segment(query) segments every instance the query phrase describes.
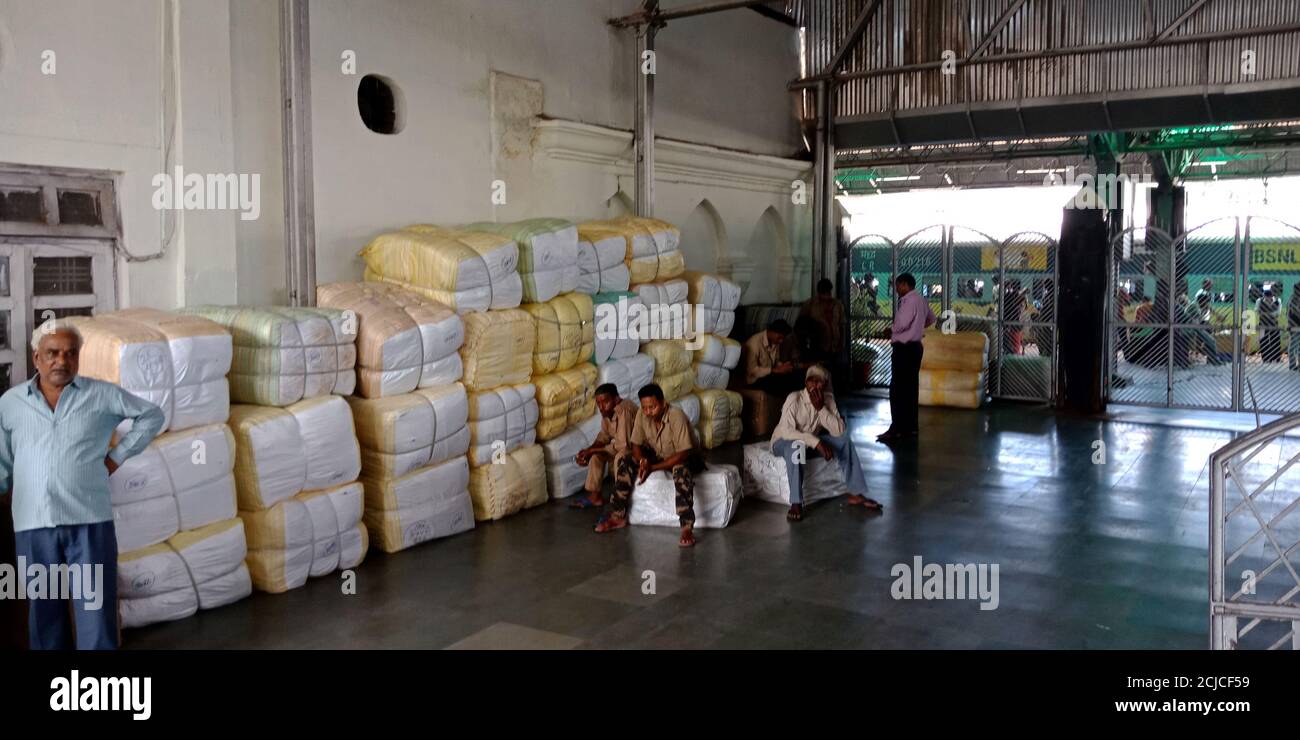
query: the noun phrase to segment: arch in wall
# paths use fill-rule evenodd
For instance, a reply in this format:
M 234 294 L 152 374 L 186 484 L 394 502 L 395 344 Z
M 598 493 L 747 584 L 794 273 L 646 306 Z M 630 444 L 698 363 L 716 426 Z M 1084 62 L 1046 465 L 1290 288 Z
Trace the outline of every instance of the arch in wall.
M 605 210 L 606 218 L 617 218 L 623 216 L 635 214 L 635 205 L 631 197 L 623 191 L 619 189 L 605 201 Z
M 701 271 L 713 273 L 718 272 L 720 263 L 725 262 L 727 250 L 727 236 L 725 226 L 719 212 L 708 199 L 704 198 L 696 206 L 681 226 L 681 247 L 688 270 Z
M 791 283 L 796 271 L 790 240 L 784 220 L 774 207 L 769 206 L 762 213 L 753 228 L 748 245 L 748 255 L 754 266 L 750 282 L 741 298 L 743 303 L 764 303 L 787 302 L 791 300 Z

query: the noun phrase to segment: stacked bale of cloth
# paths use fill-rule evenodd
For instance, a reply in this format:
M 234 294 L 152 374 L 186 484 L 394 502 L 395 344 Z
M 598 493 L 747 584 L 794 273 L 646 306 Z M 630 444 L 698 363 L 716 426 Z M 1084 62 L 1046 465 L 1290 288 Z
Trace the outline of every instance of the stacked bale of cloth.
M 595 413 L 594 395 L 598 377 L 597 369 L 590 363 L 583 363 L 573 368 L 534 378 L 538 411 L 536 434 L 537 441 L 547 441 L 555 438 Z
M 303 585 L 309 577 L 358 566 L 368 548 L 368 534 L 362 521 L 364 492 L 357 480 L 362 465 L 351 409 L 343 399 L 332 395 L 301 401 L 284 408 L 238 404 L 231 407 L 230 426 L 236 440 L 234 472 L 238 505 L 248 542 L 247 562 L 255 589 L 271 592 L 282 592 Z
M 560 435 L 541 444 L 543 450 L 546 469 L 547 485 L 550 497 L 554 499 L 565 498 L 583 489 L 588 469 L 577 465 L 575 457 L 579 451 L 591 445 L 600 431 L 601 421 L 599 414 L 592 414 Z
M 226 328 L 233 339 L 233 358 L 228 376 L 231 400 L 237 403 L 284 407 L 301 400 L 332 394 L 349 395 L 355 390 L 356 372 L 355 327 L 340 310 L 325 308 L 200 306 L 180 309 L 179 313 L 204 317 Z
M 700 346 L 693 350 L 693 358 L 694 384 L 696 388 L 723 389 L 729 386 L 732 371 L 739 363 L 743 346 L 735 340 L 711 334 L 706 334 L 694 342 Z
M 630 284 L 650 282 L 676 277 L 684 273 L 684 258 L 679 248 L 680 232 L 673 224 L 651 218 L 626 216 L 617 219 L 589 222 L 580 225 L 580 230 L 587 235 L 588 240 L 611 238 L 613 233 L 622 236 L 624 244 L 624 262 L 629 271 Z
M 463 382 L 469 392 L 485 391 L 502 386 L 527 383 L 532 375 L 536 334 L 534 319 L 528 312 L 517 309 L 467 313 L 462 316 L 465 326 L 465 340 L 460 352 L 464 369 Z
M 988 356 L 988 338 L 983 332 L 960 332 L 948 334 L 932 329 L 924 333 L 924 351 L 919 378 L 919 401 L 920 405 L 978 408 L 985 398 Z
M 700 413 L 697 427 L 700 444 L 705 449 L 712 449 L 731 441 L 738 441 L 742 435 L 742 421 L 743 401 L 739 392 L 717 389 L 704 389 L 695 391 L 700 403 Z
M 671 405 L 680 409 L 686 416 L 692 428 L 698 434 L 698 428 L 701 417 L 701 405 L 700 398 L 697 394 L 692 393 L 680 397 L 670 402 Z
M 252 588 L 249 571 L 245 563 L 246 547 L 243 523 L 237 516 L 234 475 L 235 442 L 231 431 L 224 423 L 165 433 L 156 438 L 141 454 L 125 461 L 110 477 L 109 482 L 118 548 L 118 591 L 121 602 L 122 626 L 128 628 L 187 617 L 202 609 L 216 608 L 249 596 Z
M 686 340 L 676 340 L 662 339 L 651 341 L 643 346 L 643 351 L 654 359 L 655 367 L 653 381 L 662 388 L 666 400 L 671 401 L 692 391 L 694 387 L 694 374 L 691 363 L 691 353 L 686 348 Z
M 607 292 L 593 296 L 594 338 L 593 353 L 593 362 L 599 366 L 611 361 L 629 358 L 638 353 L 642 334 L 646 326 L 644 304 L 637 294 L 629 292 Z
M 742 291 L 739 285 L 723 277 L 701 272 L 687 272 L 682 276 L 688 286 L 687 300 L 693 306 L 692 317 L 699 317 L 703 320 L 691 325 L 695 331 L 723 336 L 729 335 L 736 321 L 735 312 L 739 305 Z
M 536 388 L 531 382 L 468 394 L 468 426 L 470 434 L 469 462 L 471 466 L 489 465 L 500 461 L 502 455 L 521 447 L 534 444 L 536 440 L 536 428 L 539 416 L 539 407 L 536 397 Z
M 728 525 L 738 508 L 742 494 L 741 476 L 736 466 L 709 463 L 703 472 L 694 475 L 694 496 L 695 528 L 721 528 Z M 651 474 L 644 483 L 637 485 L 632 495 L 628 522 L 634 525 L 679 526 L 679 518 L 676 509 L 676 489 L 671 475 L 662 471 Z
M 627 291 L 630 284 L 630 273 L 625 260 L 627 249 L 627 240 L 623 231 L 595 222 L 578 224 L 578 277 L 575 290 L 589 294 Z
M 123 462 L 108 480 L 118 548 L 118 587 L 124 628 L 187 617 L 202 609 L 216 608 L 251 594 L 250 576 L 244 562 L 243 525 L 236 516 L 233 470 L 234 443 L 226 423 L 229 413 L 229 388 L 225 377 L 231 366 L 232 343 L 229 331 L 201 317 L 171 314 L 149 309 L 131 309 L 93 317 L 69 317 L 83 337 L 79 374 L 114 383 L 161 408 L 165 418 L 164 431 L 138 455 Z M 129 420 L 118 431 L 128 431 Z
M 535 218 L 512 223 L 495 223 L 481 222 L 465 225 L 464 230 L 490 233 L 512 239 L 518 246 L 518 261 L 517 268 L 522 284 L 522 303 L 536 303 L 548 301 L 560 294 L 576 291 L 579 279 L 578 244 L 578 228 L 569 221 L 551 218 Z
M 437 387 L 418 389 L 412 393 L 375 399 L 349 398 L 361 451 L 361 482 L 364 492 L 364 522 L 375 546 L 386 553 L 397 552 L 429 540 L 449 536 L 473 528 L 473 512 L 468 491 L 468 463 L 466 455 L 470 444 L 468 397 L 463 385 L 458 382 Z
M 518 272 L 519 248 L 512 238 L 492 233 L 427 225 L 414 225 L 400 231 L 381 234 L 359 252 L 366 265 L 364 279 L 368 282 L 385 282 L 407 288 L 460 313 L 517 307 L 522 300 L 523 286 Z
M 200 317 L 166 313 L 149 309 L 130 309 L 92 317 L 70 317 L 64 320 L 75 326 L 82 335 L 84 342 L 79 355 L 81 375 L 114 383 L 135 395 L 160 407 L 165 417 L 164 429 L 184 429 L 226 421 L 229 411 L 230 393 L 226 377 L 232 363 L 232 341 L 230 332 L 216 323 Z
M 640 297 L 645 308 L 643 313 L 644 319 L 638 324 L 634 317 L 633 324 L 640 329 L 638 333 L 642 343 L 659 339 L 682 339 L 693 335 L 691 328 L 695 323 L 702 323 L 704 319 L 693 316 L 693 307 L 688 301 L 688 284 L 682 279 L 669 279 L 659 282 L 634 284 L 631 289 Z
M 544 454 L 541 445 L 532 444 L 512 450 L 495 463 L 470 468 L 469 490 L 473 503 L 475 519 L 480 521 L 500 519 L 527 508 L 531 508 L 545 503 L 547 499 L 547 481 Z
M 624 359 L 610 360 L 598 366 L 597 386 L 607 383 L 615 383 L 621 397 L 636 400 L 638 391 L 644 386 L 654 381 L 655 371 L 655 359 L 648 354 L 638 353 Z
M 456 313 L 413 292 L 388 283 L 335 283 L 319 286 L 317 291 L 318 306 L 342 310 L 355 324 L 357 394 L 369 399 L 409 393 L 419 388 L 428 388 L 458 382 L 463 374 L 463 363 L 459 351 L 465 339 L 464 323 Z
M 594 321 L 594 307 L 591 297 L 580 293 L 567 293 L 545 302 L 523 304 L 520 309 L 532 317 L 535 340 L 532 349 L 531 374 L 534 378 L 556 372 L 566 370 L 591 359 L 595 350 L 596 327 Z

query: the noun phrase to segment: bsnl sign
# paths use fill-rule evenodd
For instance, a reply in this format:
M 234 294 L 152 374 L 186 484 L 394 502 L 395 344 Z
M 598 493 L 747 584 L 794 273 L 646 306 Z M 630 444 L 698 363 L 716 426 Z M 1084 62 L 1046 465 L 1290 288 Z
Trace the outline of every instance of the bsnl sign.
M 1300 271 L 1300 244 L 1285 244 L 1287 245 L 1252 246 L 1251 253 L 1251 272 L 1286 271 Z

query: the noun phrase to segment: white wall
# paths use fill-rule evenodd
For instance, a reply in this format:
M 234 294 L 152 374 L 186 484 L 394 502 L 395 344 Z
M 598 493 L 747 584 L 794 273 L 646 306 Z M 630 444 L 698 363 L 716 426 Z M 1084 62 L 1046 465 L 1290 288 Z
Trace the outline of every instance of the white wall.
M 319 280 L 360 279 L 357 251 L 377 232 L 416 221 L 459 222 L 544 215 L 605 217 L 614 192 L 632 193 L 630 150 L 635 78 L 632 33 L 609 28 L 605 20 L 638 8 L 637 0 L 311 0 L 313 143 Z M 282 302 L 284 274 L 277 3 L 266 0 L 209 0 L 176 3 L 176 54 L 165 59 L 162 29 L 171 0 L 0 0 L 0 161 L 117 171 L 125 250 L 153 254 L 162 243 L 162 218 L 152 207 L 152 176 L 164 170 L 163 116 L 174 114 L 177 136 L 170 155 L 189 172 L 256 173 L 261 183 L 261 218 L 244 222 L 233 212 L 181 212 L 163 260 L 119 265 L 119 304 L 167 307 L 196 302 Z M 747 10 L 672 23 L 659 34 L 656 120 L 658 136 L 713 145 L 693 148 L 661 141 L 657 216 L 682 222 L 704 197 L 717 208 L 729 238 L 722 269 L 745 273 L 749 235 L 768 206 L 778 210 L 798 254 L 807 238 L 806 219 L 789 204 L 788 181 L 807 167 L 785 159 L 801 147 L 785 85 L 797 72 L 793 30 Z M 399 84 L 407 107 L 405 129 L 394 137 L 367 131 L 356 110 L 356 88 L 361 76 L 374 71 Z M 592 124 L 594 156 L 573 162 L 539 146 L 534 124 L 550 118 Z M 58 52 L 58 75 L 40 75 L 40 53 L 46 48 Z M 490 199 L 493 179 L 507 181 L 508 203 L 495 208 Z M 161 92 L 165 72 L 181 82 L 174 107 Z M 340 56 L 345 49 L 357 53 L 357 76 L 343 75 Z M 773 300 L 779 286 L 745 299 Z

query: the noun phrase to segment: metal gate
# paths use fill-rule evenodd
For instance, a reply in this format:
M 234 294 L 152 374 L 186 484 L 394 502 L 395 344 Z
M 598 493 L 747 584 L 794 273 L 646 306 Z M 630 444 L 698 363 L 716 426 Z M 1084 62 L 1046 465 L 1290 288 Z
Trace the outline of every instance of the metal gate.
M 1202 224 L 1175 239 L 1156 227 L 1137 227 L 1121 233 L 1112 240 L 1113 255 L 1109 294 L 1107 385 L 1111 402 L 1165 407 L 1290 413 L 1300 410 L 1300 229 L 1272 219 L 1227 217 Z
M 986 388 L 989 394 L 1001 398 L 1046 401 L 1055 399 L 1057 272 L 1057 241 L 1044 234 L 1026 231 L 1000 241 L 974 229 L 953 225 L 932 225 L 896 241 L 875 234 L 859 237 L 850 244 L 848 272 L 851 359 L 868 386 L 887 386 L 890 381 L 890 347 L 883 331 L 890 327 L 897 300 L 893 285 L 896 275 L 910 272 L 917 280 L 916 288 L 938 316 L 941 330 L 978 331 L 988 336 L 989 358 Z

